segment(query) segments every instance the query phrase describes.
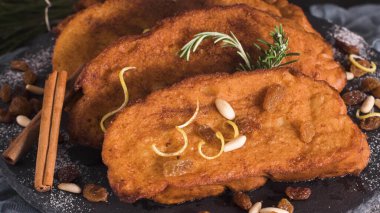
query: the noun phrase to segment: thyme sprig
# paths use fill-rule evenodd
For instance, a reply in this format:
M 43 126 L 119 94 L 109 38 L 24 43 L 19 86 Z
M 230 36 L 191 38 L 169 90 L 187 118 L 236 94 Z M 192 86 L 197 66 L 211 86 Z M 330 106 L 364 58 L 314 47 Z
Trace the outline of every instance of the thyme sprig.
M 223 42 L 222 47 L 232 47 L 238 49 L 237 54 L 243 59 L 244 63 L 239 63 L 238 70 L 268 69 L 287 65 L 295 62 L 298 60 L 292 60 L 285 63 L 281 63 L 285 57 L 294 56 L 299 56 L 299 53 L 286 53 L 289 51 L 288 44 L 288 39 L 285 34 L 281 25 L 275 27 L 274 31 L 270 32 L 270 34 L 273 40 L 273 43 L 270 43 L 262 39 L 258 39 L 258 42 L 262 43 L 265 47 L 264 48 L 257 44 L 254 44 L 257 48 L 263 52 L 263 55 L 259 56 L 256 62 L 253 64 L 252 57 L 246 52 L 241 44 L 234 34 L 231 31 L 231 36 L 227 34 L 216 32 L 203 32 L 195 35 L 194 38 L 181 48 L 179 54 L 180 58 L 184 58 L 189 61 L 191 52 L 195 52 L 201 43 L 207 38 L 212 38 L 215 44 L 219 42 Z

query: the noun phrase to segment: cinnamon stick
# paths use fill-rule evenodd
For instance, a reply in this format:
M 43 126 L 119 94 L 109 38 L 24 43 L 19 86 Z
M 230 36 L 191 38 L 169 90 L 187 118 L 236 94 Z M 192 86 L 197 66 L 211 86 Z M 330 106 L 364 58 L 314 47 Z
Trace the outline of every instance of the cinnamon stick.
M 41 118 L 41 110 L 34 117 L 29 125 L 25 128 L 23 130 L 13 141 L 11 141 L 8 147 L 2 154 L 3 157 L 8 164 L 15 165 L 31 148 L 38 138 L 39 131 Z M 74 84 L 80 73 L 81 69 L 79 69 L 74 73 L 72 74 L 67 82 L 67 88 L 70 88 L 65 98 L 65 103 L 71 99 L 75 96 L 74 88 Z
M 50 132 L 49 141 L 49 145 L 47 155 L 46 165 L 44 179 L 44 184 L 49 186 L 53 186 L 54 171 L 57 153 L 59 134 L 60 125 L 64 100 L 66 85 L 67 76 L 67 72 L 59 72 L 54 99 L 53 111 L 52 114 Z
M 41 111 L 37 113 L 26 128 L 18 135 L 16 139 L 12 141 L 8 147 L 3 153 L 3 157 L 4 159 L 8 164 L 15 165 L 22 156 L 28 151 L 29 151 L 38 135 L 38 131 L 40 126 Z
M 49 186 L 44 185 L 44 179 L 46 160 L 47 153 L 49 140 L 51 120 L 51 118 L 55 88 L 57 77 L 58 72 L 53 72 L 48 78 L 45 82 L 44 94 L 43 101 L 43 105 L 41 117 L 40 131 L 38 145 L 36 164 L 35 175 L 35 186 L 36 190 L 41 191 L 46 191 L 51 190 Z
M 37 154 L 35 176 L 34 184 L 37 191 L 45 192 L 51 189 L 53 182 L 54 171 L 57 149 L 59 129 L 63 104 L 66 84 L 67 76 L 67 72 L 53 72 L 48 78 L 45 83 L 44 96 L 42 111 Z

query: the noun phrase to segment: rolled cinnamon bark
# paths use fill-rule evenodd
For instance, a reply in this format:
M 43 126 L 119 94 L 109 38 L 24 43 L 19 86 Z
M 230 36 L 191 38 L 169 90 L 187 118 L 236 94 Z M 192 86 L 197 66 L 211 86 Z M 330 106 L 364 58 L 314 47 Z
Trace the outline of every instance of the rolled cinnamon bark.
M 29 151 L 32 146 L 35 142 L 38 135 L 38 131 L 40 126 L 41 112 L 40 110 L 34 117 L 31 121 L 28 126 L 26 126 L 22 132 L 12 141 L 6 150 L 2 154 L 4 159 L 8 164 L 15 165 L 22 156 L 28 151 Z
M 53 72 L 49 77 L 45 85 L 43 105 L 42 109 L 40 131 L 36 163 L 35 178 L 34 186 L 37 191 L 44 192 L 50 190 L 53 184 L 54 171 L 57 152 L 59 130 L 65 93 L 67 77 L 67 72 Z
M 53 110 L 54 98 L 56 84 L 58 73 L 54 71 L 48 78 L 45 83 L 44 95 L 43 102 L 40 128 L 38 146 L 36 162 L 35 175 L 34 185 L 36 190 L 42 192 L 50 190 L 50 186 L 44 184 L 44 178 L 46 166 L 46 161 L 49 143 L 51 122 L 51 118 Z
M 23 130 L 15 139 L 11 141 L 8 147 L 2 154 L 4 159 L 8 164 L 15 165 L 30 149 L 37 140 L 39 132 L 41 117 L 41 110 L 34 117 L 29 125 L 25 128 Z M 75 97 L 76 94 L 74 90 L 74 84 L 80 73 L 81 69 L 71 75 L 67 82 L 67 88 L 71 88 L 67 92 L 65 99 L 65 103 L 68 102 Z
M 49 143 L 46 162 L 44 178 L 44 185 L 51 186 L 53 185 L 54 171 L 56 160 L 58 144 L 60 124 L 61 120 L 63 104 L 64 100 L 66 85 L 67 76 L 67 72 L 59 72 L 57 79 L 57 81 L 54 98 L 53 110 L 51 118 L 51 123 L 49 139 Z

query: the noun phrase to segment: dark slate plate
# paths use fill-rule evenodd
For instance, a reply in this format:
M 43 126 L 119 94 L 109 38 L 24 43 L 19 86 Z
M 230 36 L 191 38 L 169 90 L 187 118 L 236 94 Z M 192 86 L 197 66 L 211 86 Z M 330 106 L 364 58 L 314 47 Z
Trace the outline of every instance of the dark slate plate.
M 274 206 L 281 198 L 285 197 L 284 190 L 287 186 L 306 186 L 312 188 L 312 195 L 308 201 L 292 201 L 297 212 L 329 212 L 333 213 L 344 212 L 380 212 L 380 206 L 380 130 L 370 132 L 366 132 L 372 151 L 371 159 L 369 165 L 359 177 L 349 176 L 345 177 L 294 183 L 275 183 L 270 181 L 264 186 L 259 189 L 249 193 L 253 201 L 263 201 L 263 206 Z M 167 213 L 174 212 L 197 212 L 203 210 L 207 210 L 211 212 L 244 212 L 232 203 L 231 192 L 227 192 L 218 197 L 207 198 L 199 201 L 189 202 L 180 205 L 168 206 L 158 204 L 148 200 L 141 200 L 134 204 L 127 204 L 119 202 L 116 196 L 112 192 L 108 203 L 89 203 L 80 195 L 75 195 L 54 189 L 47 193 L 37 193 L 33 188 L 33 183 L 36 149 L 35 147 L 27 156 L 15 166 L 7 166 L 4 161 L 0 159 L 0 167 L 9 184 L 28 202 L 42 212 L 163 212 Z M 39 83 L 43 83 L 43 79 L 51 68 L 50 63 L 54 40 L 50 34 L 40 36 L 26 47 L 5 56 L 0 57 L 0 85 L 6 82 L 11 82 L 13 87 L 22 84 L 22 76 L 9 70 L 9 61 L 14 58 L 23 58 L 28 61 L 39 76 Z M 82 186 L 86 183 L 96 183 L 108 187 L 109 192 L 111 192 L 106 179 L 106 169 L 101 162 L 99 151 L 71 145 L 63 142 L 59 147 L 56 169 L 69 164 L 75 164 L 81 169 L 82 177 L 77 183 Z M 8 125 L 0 124 L 0 152 L 6 148 L 10 139 L 16 136 L 22 129 L 15 124 Z M 330 35 L 331 25 L 326 22 L 310 17 L 313 26 L 328 40 L 334 42 Z M 348 89 L 356 88 L 360 80 L 354 80 L 348 83 Z M 380 65 L 379 54 L 372 52 L 373 59 Z M 356 109 L 349 107 L 349 114 L 357 122 L 353 115 Z

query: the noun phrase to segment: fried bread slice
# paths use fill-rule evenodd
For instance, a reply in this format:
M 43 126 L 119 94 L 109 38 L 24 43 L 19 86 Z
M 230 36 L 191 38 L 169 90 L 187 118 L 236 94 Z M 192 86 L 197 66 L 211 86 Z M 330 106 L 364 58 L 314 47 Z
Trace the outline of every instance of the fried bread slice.
M 169 88 L 154 92 L 143 101 L 126 108 L 119 114 L 106 132 L 102 153 L 103 161 L 108 168 L 108 178 L 113 191 L 125 202 L 133 202 L 141 198 L 153 199 L 158 202 L 172 204 L 214 195 L 222 193 L 226 187 L 238 190 L 249 190 L 262 186 L 267 178 L 276 181 L 299 181 L 353 174 L 359 174 L 367 165 L 370 152 L 366 137 L 347 115 L 345 105 L 338 93 L 324 82 L 315 80 L 286 68 L 274 70 L 264 70 L 252 72 L 241 72 L 233 74 L 210 74 L 187 79 Z M 216 98 L 221 98 L 230 103 L 236 114 L 235 122 L 238 126 L 241 134 L 247 136 L 247 141 L 241 148 L 228 152 L 224 152 L 220 157 L 210 160 L 203 158 L 198 151 L 198 143 L 207 138 L 199 129 L 199 125 L 206 125 L 215 132 L 220 131 L 225 135 L 229 134 L 222 126 L 226 120 L 217 110 L 214 103 Z M 195 110 L 198 99 L 200 104 L 199 112 L 195 120 L 183 129 L 187 134 L 188 146 L 179 156 L 167 157 L 160 156 L 151 149 L 154 143 L 161 152 L 174 152 L 184 145 L 181 135 L 173 128 L 188 120 Z M 203 148 L 204 153 L 213 156 L 220 150 L 220 143 L 210 140 Z
M 317 35 L 305 32 L 301 27 L 290 20 L 272 16 L 267 13 L 242 5 L 236 6 L 219 7 L 189 12 L 181 16 L 169 19 L 146 35 L 135 37 L 126 37 L 109 47 L 87 65 L 82 72 L 77 87 L 82 89 L 83 95 L 74 105 L 70 112 L 69 129 L 74 140 L 81 144 L 96 147 L 101 147 L 103 136 L 99 124 L 102 116 L 120 106 L 123 100 L 123 95 L 118 76 L 119 71 L 124 67 L 130 66 L 138 68 L 125 73 L 125 77 L 128 87 L 132 103 L 158 89 L 167 87 L 186 78 L 204 73 L 225 72 L 234 72 L 241 61 L 234 48 L 223 48 L 208 41 L 204 42 L 195 53 L 192 53 L 190 61 L 179 58 L 178 52 L 196 33 L 207 31 L 214 31 L 226 33 L 233 32 L 248 52 L 255 58 L 261 54 L 253 44 L 260 38 L 271 41 L 270 33 L 276 25 L 282 24 L 289 39 L 289 47 L 292 52 L 301 53 L 298 62 L 289 65 L 314 78 L 324 80 L 334 87 L 340 90 L 344 87 L 346 79 L 344 72 L 338 63 L 334 61 L 331 48 Z M 295 59 L 290 57 L 285 60 Z
M 260 10 L 265 11 L 277 16 L 282 16 L 290 19 L 299 24 L 308 32 L 315 32 L 307 20 L 302 10 L 298 7 L 287 2 L 287 0 L 281 0 L 273 1 L 273 5 L 263 0 L 181 0 L 174 1 L 172 0 L 109 0 L 102 4 L 96 5 L 86 9 L 76 14 L 65 21 L 66 23 L 61 25 L 62 30 L 56 42 L 53 57 L 53 70 L 67 70 L 69 74 L 73 73 L 83 65 L 95 57 L 110 44 L 122 36 L 129 35 L 136 35 L 141 34 L 144 30 L 152 27 L 159 21 L 167 17 L 171 17 L 184 11 L 221 5 L 231 5 L 241 3 L 245 4 Z

